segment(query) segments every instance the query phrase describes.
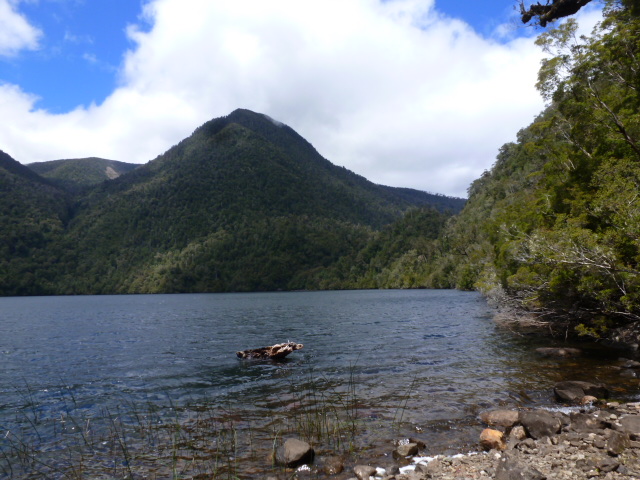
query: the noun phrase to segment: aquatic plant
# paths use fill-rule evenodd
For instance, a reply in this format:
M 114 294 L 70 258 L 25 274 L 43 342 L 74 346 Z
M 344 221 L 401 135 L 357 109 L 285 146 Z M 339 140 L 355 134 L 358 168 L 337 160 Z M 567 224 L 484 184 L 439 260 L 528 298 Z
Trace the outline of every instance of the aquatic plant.
M 284 392 L 287 402 L 276 402 L 270 406 L 271 414 L 265 419 L 261 412 L 238 411 L 233 406 L 194 401 L 186 405 L 177 405 L 168 397 L 165 405 L 136 403 L 126 396 L 113 403 L 118 406 L 94 411 L 78 404 L 69 388 L 61 387 L 55 399 L 48 400 L 56 405 L 57 413 L 52 415 L 50 405 L 39 404 L 30 387 L 21 392 L 22 404 L 16 408 L 15 422 L 3 428 L 0 438 L 0 476 L 8 478 L 79 479 L 98 476 L 110 476 L 120 478 L 217 478 L 230 480 L 241 477 L 239 472 L 258 468 L 262 471 L 277 467 L 267 461 L 281 443 L 284 434 L 298 436 L 317 446 L 327 447 L 335 451 L 352 451 L 358 426 L 358 405 L 354 367 L 352 366 L 348 384 L 321 376 L 315 377 L 311 368 L 303 382 L 290 382 L 290 392 Z

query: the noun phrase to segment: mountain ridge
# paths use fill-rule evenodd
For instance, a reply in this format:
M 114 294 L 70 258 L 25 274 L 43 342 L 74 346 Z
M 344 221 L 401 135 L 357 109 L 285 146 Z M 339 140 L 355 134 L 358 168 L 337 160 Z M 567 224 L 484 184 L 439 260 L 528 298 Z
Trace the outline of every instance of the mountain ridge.
M 330 276 L 343 276 L 345 269 L 331 267 L 342 258 L 343 266 L 357 258 L 357 252 L 376 236 L 379 229 L 399 219 L 410 209 L 438 207 L 441 211 L 458 210 L 465 201 L 418 191 L 377 185 L 344 168 L 333 165 L 293 129 L 262 114 L 241 109 L 205 123 L 186 138 L 151 161 L 110 180 L 79 188 L 76 184 L 50 188 L 66 188 L 68 216 L 52 236 L 28 251 L 34 280 L 24 289 L 0 291 L 16 294 L 139 293 L 314 289 L 329 285 L 348 285 Z M 444 213 L 434 213 L 435 217 L 422 217 L 426 228 L 440 229 Z M 24 272 L 13 269 L 11 259 L 5 259 L 14 275 L 23 278 Z M 22 169 L 23 173 L 43 182 L 52 181 Z M 51 170 L 70 161 L 45 165 Z M 388 254 L 398 255 L 398 248 L 390 248 Z
M 86 157 L 88 158 L 54 160 L 41 162 L 30 163 L 25 166 L 53 184 L 68 190 L 76 191 L 99 183 L 107 180 L 111 180 L 139 167 L 139 165 L 96 157 Z

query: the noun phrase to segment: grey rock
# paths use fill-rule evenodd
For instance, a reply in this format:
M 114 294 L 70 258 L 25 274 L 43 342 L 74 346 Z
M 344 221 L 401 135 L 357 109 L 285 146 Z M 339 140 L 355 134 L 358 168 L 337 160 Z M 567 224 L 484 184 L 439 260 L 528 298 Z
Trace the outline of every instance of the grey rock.
M 354 472 L 358 480 L 369 480 L 370 477 L 376 475 L 376 468 L 368 465 L 356 465 L 354 468 Z
M 341 473 L 344 469 L 344 458 L 337 456 L 330 456 L 332 457 L 327 457 L 324 461 L 322 466 L 322 470 L 325 474 L 330 475 L 335 475 Z
M 520 422 L 527 432 L 529 436 L 535 439 L 539 439 L 546 436 L 551 436 L 559 433 L 562 426 L 561 420 L 549 412 L 544 410 L 535 410 L 533 411 L 524 411 L 520 413 Z
M 570 416 L 571 421 L 569 426 L 570 431 L 588 433 L 603 430 L 609 426 L 605 420 L 596 415 L 581 413 L 575 413 Z
M 400 473 L 400 470 L 398 466 L 394 464 L 392 464 L 384 467 L 387 475 L 390 476 L 395 475 Z
M 619 425 L 617 429 L 630 435 L 634 438 L 640 437 L 640 415 L 628 415 L 619 419 Z
M 421 450 L 426 448 L 426 446 L 425 442 L 419 439 L 411 437 L 408 443 L 413 443 L 417 444 L 419 449 Z
M 620 465 L 620 463 L 614 459 L 610 458 L 606 458 L 601 460 L 597 463 L 597 468 L 603 472 L 609 472 L 617 470 Z
M 600 436 L 599 436 L 595 438 L 593 444 L 594 447 L 600 449 L 605 449 L 606 447 L 606 442 L 604 438 Z
M 498 461 L 498 465 L 496 469 L 495 480 L 546 480 L 546 476 L 536 469 L 530 466 L 519 463 L 515 457 L 505 453 Z
M 535 449 L 537 445 L 535 441 L 531 438 L 527 438 L 517 444 L 517 449 L 525 451 Z
M 619 455 L 630 446 L 630 438 L 627 433 L 615 431 L 611 431 L 609 437 L 607 441 L 607 453 L 613 456 L 617 456 Z
M 398 445 L 396 449 L 393 453 L 394 458 L 403 458 L 409 456 L 413 456 L 417 454 L 419 450 L 417 443 L 408 443 L 406 444 L 402 444 Z
M 276 464 L 292 468 L 304 464 L 312 462 L 314 457 L 314 451 L 308 443 L 298 439 L 293 438 L 291 439 L 287 439 L 284 444 L 276 450 L 275 458 Z
M 607 398 L 609 394 L 608 390 L 602 385 L 579 381 L 565 381 L 559 382 L 554 386 L 554 393 L 557 399 L 568 402 L 580 402 L 581 399 L 586 396 L 592 396 L 598 398 Z

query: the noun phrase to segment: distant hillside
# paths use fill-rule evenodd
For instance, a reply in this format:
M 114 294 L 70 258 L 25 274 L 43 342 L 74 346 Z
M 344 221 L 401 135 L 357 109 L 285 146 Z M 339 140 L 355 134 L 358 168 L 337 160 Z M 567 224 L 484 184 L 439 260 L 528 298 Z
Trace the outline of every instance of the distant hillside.
M 245 110 L 236 110 L 230 115 L 207 122 L 186 139 L 152 161 L 104 183 L 105 169 L 116 165 L 100 159 L 66 160 L 29 166 L 52 178 L 45 180 L 23 167 L 33 178 L 45 182 L 59 181 L 70 193 L 65 206 L 73 213 L 60 236 L 43 246 L 42 254 L 56 260 L 41 264 L 34 261 L 29 268 L 39 276 L 50 280 L 26 293 L 113 293 L 246 291 L 358 287 L 350 263 L 363 261 L 357 254 L 372 242 L 378 242 L 372 265 L 358 271 L 379 273 L 383 263 L 401 257 L 406 249 L 416 249 L 416 232 L 427 230 L 430 238 L 436 236 L 448 214 L 459 209 L 465 201 L 413 190 L 376 185 L 349 170 L 331 164 L 294 130 L 264 115 Z M 96 167 L 94 186 L 79 187 L 89 177 L 90 167 Z M 404 222 L 400 227 L 377 234 L 380 229 L 395 222 Z M 388 236 L 398 231 L 404 239 L 395 241 Z M 23 274 L 14 270 L 17 279 Z
M 39 277 L 38 269 L 31 268 L 35 265 L 46 265 L 49 261 L 47 249 L 51 242 L 58 242 L 68 220 L 69 199 L 66 193 L 53 186 L 29 169 L 17 162 L 7 154 L 0 150 L 0 233 L 0 292 L 5 295 L 19 295 L 33 292 L 49 282 L 49 278 Z
M 409 208 L 426 204 L 427 194 L 417 194 L 418 200 L 406 198 L 385 187 L 378 186 L 343 168 L 334 166 L 293 130 L 263 115 L 245 110 L 237 110 L 228 116 L 207 122 L 186 139 L 150 163 L 114 181 L 100 185 L 80 203 L 79 213 L 71 224 L 70 237 L 80 253 L 81 270 L 88 269 L 91 278 L 99 278 L 99 291 L 109 292 L 202 291 L 249 291 L 316 287 L 315 270 L 329 266 L 343 256 L 364 247 L 372 231 L 397 219 Z M 74 289 L 81 289 L 88 283 L 85 277 Z
M 112 180 L 140 166 L 139 165 L 116 161 L 103 159 L 95 157 L 90 158 L 59 160 L 33 163 L 26 165 L 27 167 L 43 177 L 48 179 L 53 183 L 66 189 L 75 190 L 100 183 L 106 180 Z

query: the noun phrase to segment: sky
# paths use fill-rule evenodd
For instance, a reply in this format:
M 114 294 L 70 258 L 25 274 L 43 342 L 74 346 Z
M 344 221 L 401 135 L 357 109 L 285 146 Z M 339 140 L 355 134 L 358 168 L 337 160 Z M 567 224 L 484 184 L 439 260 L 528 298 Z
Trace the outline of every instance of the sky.
M 0 131 L 0 149 L 22 163 L 94 156 L 134 163 L 147 163 L 190 134 L 202 123 L 242 107 L 265 114 L 290 126 L 314 145 L 324 157 L 377 183 L 463 197 L 470 183 L 493 165 L 500 145 L 515 140 L 518 130 L 528 125 L 545 106 L 534 86 L 543 52 L 533 44 L 539 31 L 519 24 L 514 0 L 0 0 Z M 594 25 L 600 13 L 594 8 L 580 12 L 578 19 L 585 25 Z

